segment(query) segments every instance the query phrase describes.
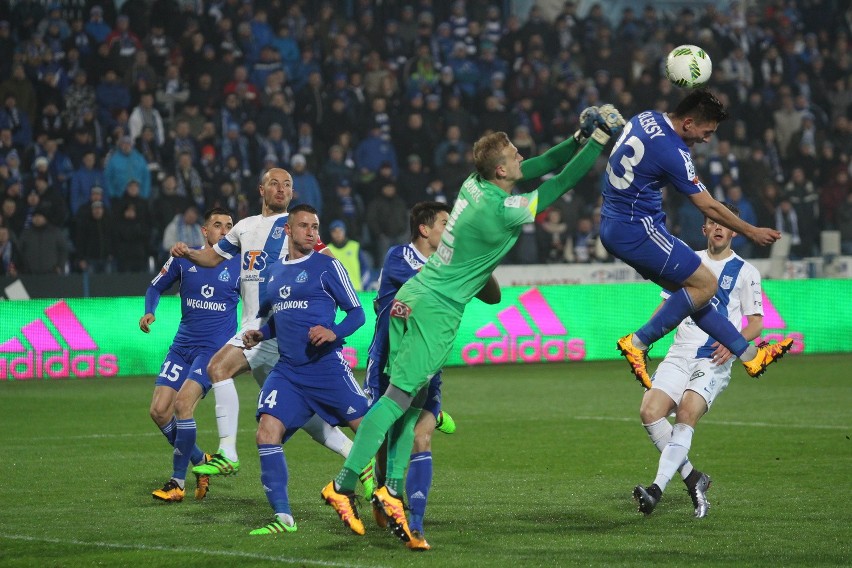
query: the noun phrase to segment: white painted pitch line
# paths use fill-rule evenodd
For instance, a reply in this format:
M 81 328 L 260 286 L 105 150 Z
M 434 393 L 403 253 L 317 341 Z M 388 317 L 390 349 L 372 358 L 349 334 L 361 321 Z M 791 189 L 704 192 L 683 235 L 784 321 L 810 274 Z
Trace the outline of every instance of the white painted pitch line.
M 141 544 L 128 544 L 93 541 L 83 541 L 72 539 L 59 539 L 43 537 L 34 537 L 25 535 L 5 534 L 0 533 L 0 539 L 6 539 L 30 542 L 40 542 L 63 545 L 69 545 L 126 550 L 155 551 L 177 553 L 200 554 L 214 556 L 220 556 L 282 562 L 331 567 L 350 567 L 357 566 L 350 562 L 342 563 L 311 559 L 268 555 L 237 551 L 215 550 L 197 548 L 154 546 Z M 380 568 L 380 565 L 367 565 Z
M 813 424 L 781 424 L 761 422 L 727 421 L 711 420 L 702 420 L 700 424 L 710 424 L 728 426 L 738 426 L 768 428 L 787 429 L 806 429 L 848 431 L 852 428 L 849 426 Z M 578 420 L 597 421 L 620 422 L 640 422 L 638 416 L 634 418 L 622 417 L 590 416 L 574 416 L 570 418 Z

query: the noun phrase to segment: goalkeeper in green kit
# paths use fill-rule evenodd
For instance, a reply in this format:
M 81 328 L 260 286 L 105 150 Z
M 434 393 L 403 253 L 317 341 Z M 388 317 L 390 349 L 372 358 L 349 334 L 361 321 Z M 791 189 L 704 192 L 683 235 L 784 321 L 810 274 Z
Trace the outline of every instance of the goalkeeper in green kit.
M 338 476 L 321 491 L 322 498 L 334 508 L 347 527 L 358 535 L 366 531 L 355 506 L 354 491 L 360 473 L 376 453 L 387 435 L 388 443 L 388 473 L 393 472 L 392 462 L 408 459 L 413 445 L 414 429 L 431 377 L 443 367 L 450 353 L 466 305 L 476 296 L 489 303 L 499 302 L 499 287 L 490 275 L 517 241 L 522 228 L 586 175 L 611 137 L 620 133 L 625 121 L 612 105 L 586 108 L 580 116 L 580 130 L 571 137 L 537 157 L 525 161 L 504 132 L 486 134 L 473 145 L 475 171 L 463 183 L 438 248 L 418 274 L 405 283 L 396 295 L 390 311 L 390 350 L 388 362 L 390 385 L 386 392 L 365 416 L 358 430 L 349 456 Z M 398 479 L 389 476 L 384 486 L 376 490 L 372 501 L 385 514 L 388 526 L 412 551 L 429 549 L 422 534 L 409 530 L 401 497 L 404 493 L 402 476 Z M 563 169 L 531 192 L 515 195 L 510 194 L 518 181 L 537 178 L 559 168 Z

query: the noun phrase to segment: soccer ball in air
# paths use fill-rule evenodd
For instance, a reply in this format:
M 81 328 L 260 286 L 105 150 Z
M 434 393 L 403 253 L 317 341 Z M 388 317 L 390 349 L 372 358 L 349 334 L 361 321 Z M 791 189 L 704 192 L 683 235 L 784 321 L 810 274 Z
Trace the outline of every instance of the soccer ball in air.
M 709 55 L 701 48 L 694 45 L 682 45 L 673 49 L 667 56 L 665 70 L 667 78 L 675 85 L 682 88 L 696 88 L 701 86 L 709 80 L 712 72 L 712 64 Z

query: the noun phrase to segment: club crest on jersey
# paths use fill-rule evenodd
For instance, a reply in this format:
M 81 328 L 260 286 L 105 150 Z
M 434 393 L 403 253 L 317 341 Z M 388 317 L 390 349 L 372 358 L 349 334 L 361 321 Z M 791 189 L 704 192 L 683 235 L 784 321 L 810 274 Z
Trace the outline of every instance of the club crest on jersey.
M 307 281 L 308 280 L 308 276 L 307 272 L 303 270 L 298 276 L 297 276 L 295 281 L 298 283 L 303 283 Z
M 230 280 L 230 275 L 227 268 L 225 268 L 218 276 L 218 280 L 222 282 L 229 282 Z
M 400 301 L 395 299 L 392 304 L 390 310 L 390 317 L 393 317 L 403 319 L 408 319 L 412 311 L 412 309 L 404 303 Z
M 285 299 L 289 297 L 291 292 L 291 287 L 286 285 L 279 288 L 279 296 L 283 299 Z
M 730 289 L 733 282 L 733 280 L 732 276 L 726 275 L 724 276 L 723 276 L 721 281 L 720 286 L 723 289 L 728 290 Z
M 279 239 L 282 237 L 283 233 L 283 227 L 274 227 L 271 236 L 271 238 L 275 239 Z
M 203 297 L 208 298 L 212 297 L 214 293 L 215 289 L 214 287 L 207 285 L 202 286 L 202 287 L 200 292 Z

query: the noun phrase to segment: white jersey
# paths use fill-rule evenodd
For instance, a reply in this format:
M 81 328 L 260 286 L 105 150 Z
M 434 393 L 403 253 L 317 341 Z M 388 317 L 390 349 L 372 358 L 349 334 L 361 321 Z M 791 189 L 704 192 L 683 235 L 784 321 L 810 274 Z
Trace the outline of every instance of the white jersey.
M 241 220 L 213 247 L 217 253 L 227 259 L 237 255 L 241 257 L 241 281 L 242 311 L 241 328 L 260 328 L 257 316 L 261 294 L 265 286 L 267 268 L 287 254 L 287 238 L 284 226 L 288 218 L 287 213 L 268 216 L 256 215 Z
M 727 317 L 738 330 L 742 329 L 743 316 L 751 315 L 763 315 L 761 279 L 759 271 L 735 253 L 723 260 L 714 260 L 709 258 L 706 251 L 697 252 L 703 263 L 718 277 L 718 288 L 712 302 L 718 311 Z M 691 317 L 687 317 L 678 325 L 673 343 L 666 357 L 673 356 L 689 359 L 710 357 L 715 349 L 711 345 L 716 341 L 711 338 L 695 324 Z M 666 299 L 670 294 L 664 291 L 661 295 Z

